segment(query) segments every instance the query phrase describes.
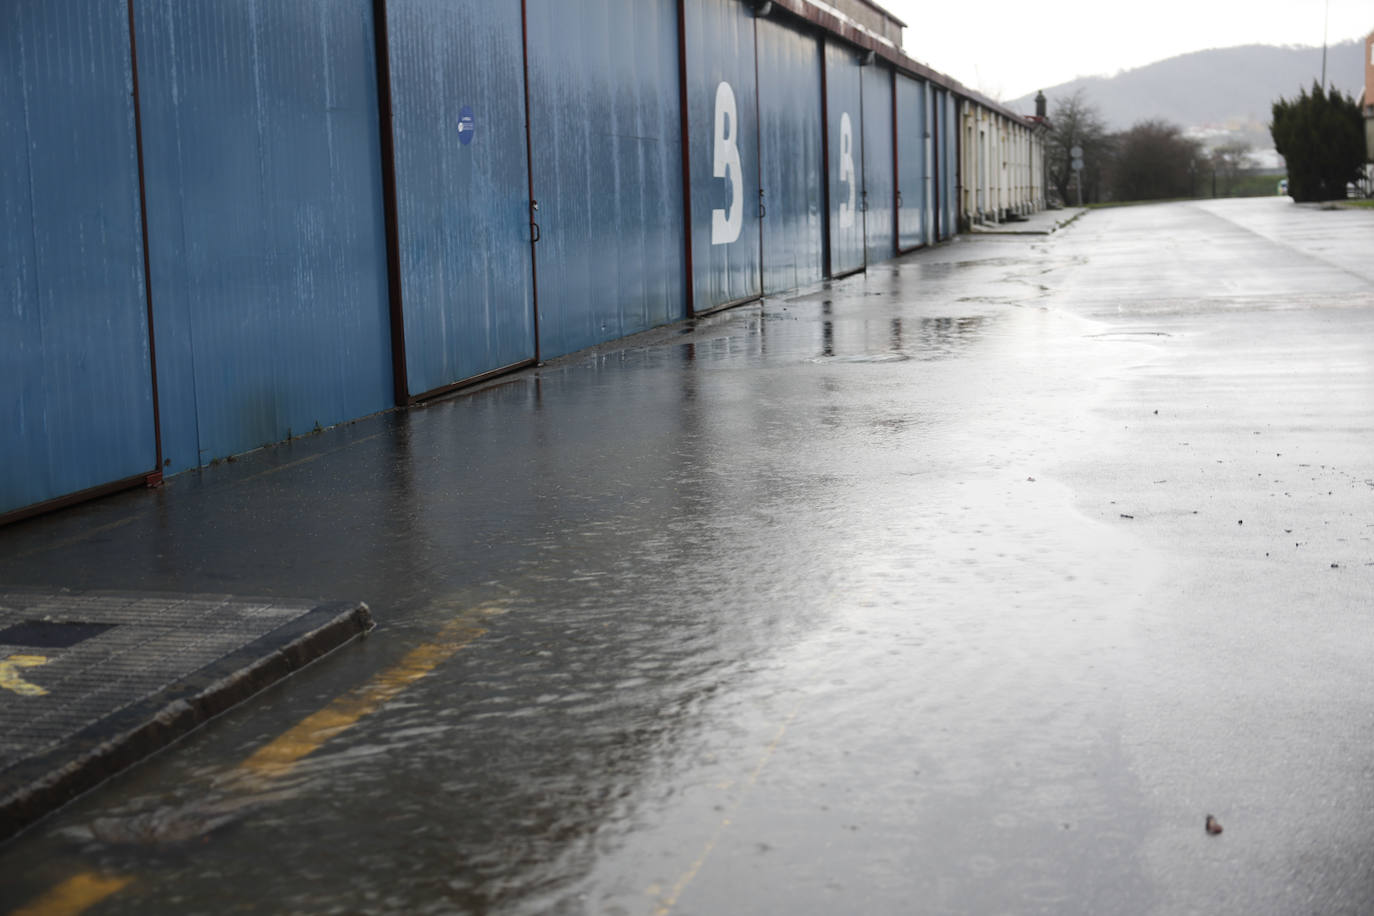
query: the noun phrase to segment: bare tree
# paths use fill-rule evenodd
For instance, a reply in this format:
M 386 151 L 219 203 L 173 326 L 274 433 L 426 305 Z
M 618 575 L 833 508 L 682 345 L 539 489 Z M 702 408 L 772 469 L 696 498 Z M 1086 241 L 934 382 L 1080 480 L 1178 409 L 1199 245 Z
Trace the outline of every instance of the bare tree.
M 1106 127 L 1097 108 L 1088 101 L 1084 92 L 1081 88 L 1072 95 L 1055 100 L 1050 116 L 1051 130 L 1047 139 L 1045 152 L 1050 180 L 1065 203 L 1070 202 L 1074 178 L 1071 166 L 1073 147 L 1082 148 L 1085 165 L 1083 177 L 1084 201 L 1097 200 L 1103 166 L 1110 152 L 1111 144 Z
M 1192 195 L 1195 164 L 1202 159 L 1202 143 L 1184 135 L 1179 126 L 1162 120 L 1144 120 L 1116 137 L 1115 152 L 1110 168 L 1110 185 L 1114 199 L 1129 201 L 1187 197 Z

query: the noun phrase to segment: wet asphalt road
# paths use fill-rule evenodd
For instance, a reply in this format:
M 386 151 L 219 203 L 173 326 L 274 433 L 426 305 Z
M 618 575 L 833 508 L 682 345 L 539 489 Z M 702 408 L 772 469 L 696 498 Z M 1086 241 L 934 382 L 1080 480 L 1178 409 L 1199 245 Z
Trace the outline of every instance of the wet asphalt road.
M 1374 214 L 1255 200 L 1097 210 L 1053 237 L 970 237 L 826 286 L 653 333 L 412 412 L 366 420 L 136 493 L 0 530 L 0 583 L 364 600 L 380 629 L 86 797 L 0 851 L 0 901 L 13 907 L 81 872 L 133 879 L 89 913 L 1371 913 L 1374 894 Z M 310 714 L 394 671 L 428 647 L 435 666 L 281 773 L 247 779 L 241 762 Z

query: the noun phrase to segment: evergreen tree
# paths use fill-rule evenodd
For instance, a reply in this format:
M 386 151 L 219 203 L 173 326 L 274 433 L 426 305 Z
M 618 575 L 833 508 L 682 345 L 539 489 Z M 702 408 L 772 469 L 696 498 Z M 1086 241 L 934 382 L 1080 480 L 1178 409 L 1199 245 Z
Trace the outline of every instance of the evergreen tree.
M 1328 94 L 1315 82 L 1310 93 L 1304 91 L 1292 101 L 1281 98 L 1272 105 L 1273 118 L 1270 128 L 1276 149 L 1285 159 L 1288 171 L 1289 192 L 1296 202 L 1342 199 L 1346 196 L 1346 185 L 1360 177 L 1365 154 L 1362 117 L 1357 102 L 1333 88 Z

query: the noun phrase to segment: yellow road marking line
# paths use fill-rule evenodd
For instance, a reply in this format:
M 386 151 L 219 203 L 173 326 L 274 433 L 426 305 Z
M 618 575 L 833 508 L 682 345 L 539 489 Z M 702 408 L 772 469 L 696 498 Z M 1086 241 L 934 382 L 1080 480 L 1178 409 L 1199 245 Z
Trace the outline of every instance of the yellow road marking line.
M 731 826 L 733 813 L 739 809 L 745 798 L 756 783 L 761 773 L 775 752 L 790 723 L 796 716 L 798 710 L 794 710 L 783 721 L 753 770 L 745 781 L 740 795 L 715 830 L 698 858 L 681 877 L 666 897 L 661 898 L 660 906 L 655 910 L 653 916 L 667 916 L 675 906 L 681 895 L 698 874 L 709 858 L 725 832 Z
M 25 906 L 11 912 L 10 916 L 75 916 L 120 890 L 132 882 L 132 877 L 102 875 L 95 872 L 81 872 L 54 887 Z
M 260 778 L 276 778 L 289 772 L 299 760 L 383 705 L 417 680 L 429 674 L 440 664 L 488 631 L 475 620 L 504 612 L 497 607 L 487 607 L 445 625 L 432 642 L 421 645 L 407 653 L 398 664 L 383 672 L 361 687 L 337 699 L 260 749 L 240 764 L 236 771 Z M 23 908 L 12 912 L 9 916 L 75 916 L 131 883 L 133 877 L 104 875 L 83 871 L 56 886 Z M 47 659 L 41 656 L 11 656 L 9 662 L 22 665 L 21 659 Z M 6 663 L 0 663 L 0 686 L 10 686 L 3 681 Z
M 0 688 L 25 696 L 43 696 L 49 694 L 46 689 L 25 680 L 18 674 L 18 669 L 37 667 L 46 664 L 49 660 L 46 656 L 27 654 L 14 654 L 0 662 Z
M 450 622 L 441 630 L 434 642 L 421 645 L 407 653 L 397 665 L 381 673 L 361 687 L 335 700 L 258 750 L 238 766 L 240 772 L 263 778 L 277 778 L 289 772 L 300 760 L 392 699 L 416 681 L 428 675 L 440 664 L 484 634 L 487 630 L 470 618 Z

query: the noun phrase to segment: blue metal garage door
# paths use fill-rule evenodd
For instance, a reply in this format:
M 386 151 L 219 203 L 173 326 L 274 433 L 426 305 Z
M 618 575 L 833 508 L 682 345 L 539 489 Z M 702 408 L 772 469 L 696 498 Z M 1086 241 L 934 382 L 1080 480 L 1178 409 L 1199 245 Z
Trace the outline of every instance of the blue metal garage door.
M 824 273 L 824 179 L 821 45 L 814 35 L 801 33 L 766 18 L 757 20 L 761 177 L 765 215 L 762 221 L 764 279 L 764 293 L 779 292 L 820 281 Z
M 397 229 L 404 322 L 407 387 L 412 396 L 534 359 L 535 337 L 523 64 L 523 34 L 520 0 L 389 0 L 386 7 L 397 207 Z
M 925 84 L 899 73 L 896 78 L 898 152 L 898 245 L 901 250 L 908 250 L 927 243 L 926 218 L 928 207 L 927 131 L 925 113 Z
M 158 337 L 158 387 L 164 455 L 175 470 L 386 408 L 393 396 L 372 4 L 366 0 L 134 0 L 140 73 L 153 311 Z
M 865 248 L 863 207 L 863 146 L 861 70 L 858 52 L 848 46 L 827 42 L 825 47 L 826 101 L 828 166 L 830 271 L 832 276 L 839 276 L 862 269 L 865 263 Z
M 894 139 L 893 108 L 894 102 L 893 71 L 879 62 L 863 67 L 863 82 L 864 216 L 866 256 L 867 263 L 875 263 L 892 258 L 895 254 L 896 215 L 895 210 Z
M 532 172 L 542 240 L 536 246 L 540 355 L 548 358 L 679 319 L 685 315 L 685 267 L 677 13 L 675 0 L 596 0 L 572 5 L 563 0 L 529 0 L 527 5 Z
M 756 82 L 754 15 L 750 7 L 738 0 L 685 0 L 689 156 L 690 168 L 694 306 L 698 312 L 759 296 L 762 290 L 759 182 L 759 128 Z
M 124 0 L 7 0 L 0 11 L 0 227 L 0 515 L 91 488 L 152 472 L 157 464 L 141 227 L 128 17 Z

